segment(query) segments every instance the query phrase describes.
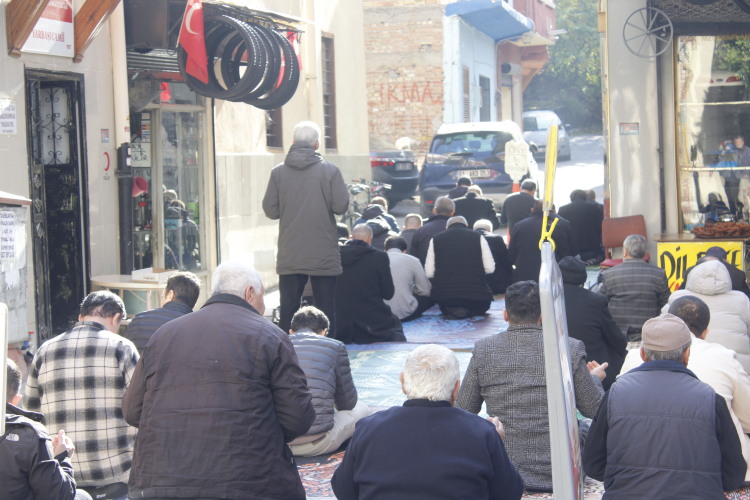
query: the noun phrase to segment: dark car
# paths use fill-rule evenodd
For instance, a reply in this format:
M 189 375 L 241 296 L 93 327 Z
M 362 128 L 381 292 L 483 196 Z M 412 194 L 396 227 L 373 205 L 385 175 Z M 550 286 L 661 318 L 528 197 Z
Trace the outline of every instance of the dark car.
M 370 138 L 370 148 L 372 180 L 379 183 L 388 184 L 392 187 L 385 193 L 391 207 L 400 201 L 413 197 L 416 193 L 419 180 L 419 170 L 417 165 L 416 156 L 411 150 L 402 150 L 384 140 L 377 138 Z
M 422 216 L 430 216 L 436 198 L 447 195 L 456 185 L 457 178 L 467 176 L 482 189 L 483 196 L 492 200 L 498 210 L 507 196 L 512 193 L 513 181 L 505 172 L 505 146 L 508 141 L 525 142 L 519 126 L 510 120 L 502 122 L 479 122 L 442 125 L 433 139 L 423 165 L 420 177 L 419 192 L 421 200 L 420 204 Z M 538 168 L 532 154 L 528 154 L 529 165 L 528 172 L 524 178 L 532 178 L 539 184 Z

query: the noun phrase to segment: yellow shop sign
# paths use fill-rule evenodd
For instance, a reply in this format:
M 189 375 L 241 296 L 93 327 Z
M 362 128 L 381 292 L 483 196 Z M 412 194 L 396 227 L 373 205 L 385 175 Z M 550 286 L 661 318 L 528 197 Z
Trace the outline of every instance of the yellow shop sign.
M 708 249 L 717 246 L 723 248 L 727 253 L 727 261 L 739 269 L 743 269 L 743 241 L 697 241 L 695 242 L 661 242 L 657 243 L 658 265 L 665 270 L 671 292 L 677 290 L 684 280 L 685 273 L 688 268 L 695 266 L 698 260 L 705 255 Z

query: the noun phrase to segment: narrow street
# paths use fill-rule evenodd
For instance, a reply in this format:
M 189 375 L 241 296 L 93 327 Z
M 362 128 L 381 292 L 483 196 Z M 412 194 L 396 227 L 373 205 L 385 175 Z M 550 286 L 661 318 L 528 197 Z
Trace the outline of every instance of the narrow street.
M 575 189 L 592 189 L 596 192 L 597 200 L 601 203 L 603 199 L 603 184 L 604 180 L 603 161 L 603 136 L 580 136 L 571 138 L 571 161 L 558 162 L 555 181 L 554 198 L 557 207 L 569 203 L 569 194 Z M 405 216 L 411 213 L 419 213 L 419 199 L 415 195 L 415 199 L 402 201 L 389 212 L 398 219 L 399 225 L 403 225 Z M 508 228 L 502 227 L 495 233 L 505 235 Z M 540 173 L 544 171 L 544 160 L 539 160 Z

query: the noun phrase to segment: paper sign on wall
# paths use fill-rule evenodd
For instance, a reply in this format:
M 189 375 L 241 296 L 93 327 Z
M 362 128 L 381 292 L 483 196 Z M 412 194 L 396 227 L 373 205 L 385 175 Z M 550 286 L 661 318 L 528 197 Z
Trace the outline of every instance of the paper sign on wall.
M 50 0 L 21 50 L 24 52 L 73 57 L 75 52 L 74 47 L 74 32 L 72 0 Z
M 0 134 L 16 134 L 17 130 L 17 118 L 15 101 L 11 99 L 0 99 Z
M 0 211 L 0 261 L 9 260 L 15 260 L 15 213 L 8 211 Z

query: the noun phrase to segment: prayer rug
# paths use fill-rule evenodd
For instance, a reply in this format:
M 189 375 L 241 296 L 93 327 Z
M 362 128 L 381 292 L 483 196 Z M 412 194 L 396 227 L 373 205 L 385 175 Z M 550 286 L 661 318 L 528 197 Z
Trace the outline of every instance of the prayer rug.
M 459 320 L 444 318 L 437 305 L 425 312 L 422 317 L 403 324 L 404 332 L 407 339 L 406 343 L 391 342 L 360 345 L 356 344 L 347 345 L 348 351 L 410 351 L 418 344 L 434 343 L 443 345 L 451 349 L 472 349 L 476 341 L 504 330 L 508 328 L 508 323 L 504 321 L 503 316 L 505 305 L 504 300 L 494 300 L 487 314 Z
M 358 399 L 366 403 L 370 408 L 372 413 L 394 406 L 401 406 L 406 399 L 402 391 L 399 377 L 403 369 L 405 360 L 409 351 L 359 351 L 349 353 L 351 371 L 358 395 Z M 460 367 L 462 379 L 471 357 L 471 352 L 456 352 Z M 409 350 L 418 346 L 411 344 Z
M 730 492 L 725 492 L 727 499 L 732 500 L 750 500 L 750 485 L 744 487 L 734 491 Z M 749 483 L 745 483 L 746 485 Z

